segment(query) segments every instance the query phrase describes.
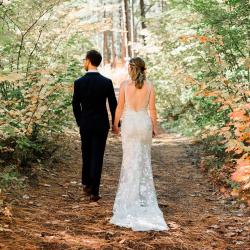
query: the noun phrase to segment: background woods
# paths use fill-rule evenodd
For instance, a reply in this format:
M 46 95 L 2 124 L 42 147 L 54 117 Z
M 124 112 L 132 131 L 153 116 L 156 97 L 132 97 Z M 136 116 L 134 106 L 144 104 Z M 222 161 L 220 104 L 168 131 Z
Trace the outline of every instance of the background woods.
M 250 103 L 249 14 L 250 8 L 248 0 L 231 0 L 227 1 L 207 0 L 178 1 L 136 0 L 83 1 L 43 0 L 1 0 L 0 5 L 0 144 L 1 165 L 0 184 L 4 187 L 12 183 L 18 183 L 20 172 L 29 175 L 35 175 L 33 165 L 53 156 L 60 144 L 58 138 L 76 127 L 71 109 L 72 81 L 81 75 L 83 55 L 88 49 L 97 48 L 103 55 L 102 71 L 113 79 L 117 87 L 126 73 L 126 63 L 130 57 L 138 55 L 146 59 L 149 78 L 155 83 L 157 94 L 157 103 L 162 126 L 171 131 L 179 131 L 188 136 L 194 136 L 201 144 L 203 155 L 200 167 L 209 174 L 211 180 L 219 184 L 222 192 L 249 201 L 250 178 Z

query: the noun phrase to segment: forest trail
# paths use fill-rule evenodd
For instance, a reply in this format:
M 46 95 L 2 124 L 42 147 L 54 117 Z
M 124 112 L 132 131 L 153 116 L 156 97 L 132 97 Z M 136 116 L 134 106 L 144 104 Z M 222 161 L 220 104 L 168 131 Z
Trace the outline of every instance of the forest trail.
M 211 170 L 216 172 L 214 179 L 223 178 L 234 172 L 235 180 L 228 180 L 230 186 L 234 187 L 235 195 L 244 187 L 248 193 L 247 185 L 249 160 L 250 97 L 249 25 L 249 1 L 216 1 L 212 0 L 172 1 L 160 0 L 121 1 L 37 0 L 0 0 L 0 154 L 0 250 L 87 250 L 91 249 L 122 250 L 164 249 L 177 250 L 250 250 L 250 211 L 242 201 L 237 201 L 222 193 L 224 187 L 213 186 L 200 167 L 201 146 L 192 139 L 162 130 L 160 135 L 152 141 L 152 166 L 159 205 L 170 228 L 168 232 L 137 232 L 109 224 L 118 183 L 122 158 L 121 139 L 110 133 L 105 154 L 101 191 L 102 199 L 97 203 L 90 203 L 83 193 L 81 185 L 81 149 L 80 138 L 70 104 L 74 81 L 81 72 L 84 54 L 88 50 L 95 48 L 102 52 L 103 62 L 99 72 L 112 79 L 116 88 L 128 75 L 127 62 L 133 55 L 145 57 L 147 74 L 157 86 L 158 104 L 168 117 L 170 126 L 178 124 L 192 131 L 208 135 L 204 142 L 218 152 Z M 18 175 L 17 170 L 31 170 L 30 178 Z M 73 123 L 76 129 L 58 135 L 64 128 Z M 26 165 L 19 169 L 17 161 Z M 59 139 L 50 140 L 50 134 Z M 32 168 L 28 165 L 33 159 Z
M 7 202 L 12 204 L 11 209 L 12 216 L 8 218 L 0 218 L 0 224 L 4 225 L 4 230 L 0 232 L 0 249 L 11 249 L 15 250 L 28 249 L 46 249 L 51 250 L 84 249 L 169 249 L 173 250 L 182 249 L 202 250 L 215 249 L 234 249 L 245 250 L 250 249 L 248 243 L 249 218 L 244 207 L 240 209 L 233 201 L 223 199 L 207 181 L 195 164 L 197 157 L 192 140 L 175 134 L 162 132 L 158 137 L 153 140 L 152 153 L 152 163 L 155 183 L 159 204 L 171 229 L 166 232 L 134 232 L 129 229 L 120 228 L 108 223 L 112 213 L 112 208 L 118 183 L 120 166 L 122 157 L 121 139 L 110 133 L 106 149 L 101 190 L 102 198 L 99 203 L 90 203 L 84 195 L 80 184 L 81 168 L 81 158 L 80 139 L 77 130 L 70 137 L 64 138 L 67 148 L 62 150 L 60 161 L 53 163 L 51 169 L 47 166 L 47 170 L 36 168 L 39 173 L 39 185 L 34 187 L 27 187 L 18 191 L 14 190 L 7 195 Z

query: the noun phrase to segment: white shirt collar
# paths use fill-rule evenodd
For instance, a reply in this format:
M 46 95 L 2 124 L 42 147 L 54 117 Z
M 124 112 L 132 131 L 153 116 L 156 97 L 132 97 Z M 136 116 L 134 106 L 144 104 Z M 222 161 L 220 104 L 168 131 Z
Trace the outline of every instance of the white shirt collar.
M 90 69 L 92 70 L 88 70 L 87 73 L 96 72 L 100 72 L 96 69 Z

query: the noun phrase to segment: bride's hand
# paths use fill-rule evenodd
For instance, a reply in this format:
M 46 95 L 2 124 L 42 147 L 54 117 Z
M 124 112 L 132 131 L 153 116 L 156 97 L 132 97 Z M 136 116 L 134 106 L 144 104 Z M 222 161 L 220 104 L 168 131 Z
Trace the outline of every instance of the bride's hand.
M 155 137 L 158 135 L 158 129 L 154 127 L 152 130 L 152 136 Z
M 119 135 L 120 130 L 118 126 L 113 126 L 112 128 L 112 132 L 117 135 Z

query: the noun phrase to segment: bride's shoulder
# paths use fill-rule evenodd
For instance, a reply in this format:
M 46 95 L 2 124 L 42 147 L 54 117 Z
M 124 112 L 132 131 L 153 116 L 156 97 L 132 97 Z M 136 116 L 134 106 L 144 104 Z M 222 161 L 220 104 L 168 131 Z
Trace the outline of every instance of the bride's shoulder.
M 125 81 L 122 81 L 120 84 L 119 88 L 119 92 L 120 94 L 124 92 L 125 90 Z
M 153 80 L 152 79 L 148 79 L 147 78 L 146 83 L 149 87 L 153 87 L 154 83 L 153 85 Z
M 129 84 L 129 80 L 125 80 L 121 82 L 120 87 L 120 88 L 124 88 L 125 86 Z

